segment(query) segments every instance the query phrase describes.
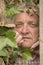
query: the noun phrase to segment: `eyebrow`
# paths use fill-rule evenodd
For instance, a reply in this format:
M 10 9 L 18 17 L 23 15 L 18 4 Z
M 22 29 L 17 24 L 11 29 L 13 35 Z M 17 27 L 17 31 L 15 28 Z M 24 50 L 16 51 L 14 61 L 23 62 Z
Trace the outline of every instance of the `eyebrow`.
M 22 20 L 21 22 L 16 22 L 15 20 L 15 24 L 23 24 Z
M 34 21 L 28 21 L 28 23 L 34 23 L 38 24 L 38 22 Z

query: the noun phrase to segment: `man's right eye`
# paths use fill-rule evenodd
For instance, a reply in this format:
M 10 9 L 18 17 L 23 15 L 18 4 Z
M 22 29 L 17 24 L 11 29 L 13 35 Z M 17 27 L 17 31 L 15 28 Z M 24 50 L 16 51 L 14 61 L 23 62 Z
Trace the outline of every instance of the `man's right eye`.
M 23 25 L 21 24 L 16 24 L 16 27 L 19 28 Z

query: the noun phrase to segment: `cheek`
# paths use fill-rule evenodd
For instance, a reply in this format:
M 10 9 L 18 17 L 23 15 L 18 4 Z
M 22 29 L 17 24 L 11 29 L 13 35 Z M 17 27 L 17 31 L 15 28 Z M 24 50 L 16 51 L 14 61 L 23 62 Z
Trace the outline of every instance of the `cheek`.
M 19 33 L 23 32 L 22 31 L 22 28 L 16 28 L 15 30 Z
M 39 29 L 37 27 L 36 29 L 32 29 L 31 32 L 33 40 L 33 41 L 37 41 L 39 37 Z

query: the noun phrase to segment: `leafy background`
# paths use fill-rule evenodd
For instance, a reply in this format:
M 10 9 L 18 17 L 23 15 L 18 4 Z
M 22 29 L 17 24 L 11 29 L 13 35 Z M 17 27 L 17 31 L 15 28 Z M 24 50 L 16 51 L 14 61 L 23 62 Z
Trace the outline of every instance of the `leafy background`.
M 11 21 L 14 15 L 21 12 L 24 8 L 22 8 L 26 6 L 27 7 L 31 5 L 36 6 L 39 8 L 39 0 L 0 0 L 0 20 L 2 23 L 3 25 L 8 23 L 12 23 L 12 21 Z M 35 7 L 34 6 L 34 8 L 35 8 Z M 2 22 L 2 21 L 3 21 L 4 22 Z
M 17 46 L 17 44 L 14 38 L 16 34 L 12 29 L 11 25 L 9 28 L 9 26 L 5 27 L 5 25 L 10 23 L 12 26 L 12 20 L 13 16 L 17 14 L 18 13 L 19 13 L 24 9 L 22 8 L 26 6 L 27 7 L 31 5 L 33 5 L 34 7 L 34 5 L 38 7 L 39 9 L 39 0 L 0 0 L 0 65 L 13 65 L 13 64 L 18 57 L 18 56 L 21 52 L 22 56 L 23 60 L 24 58 L 24 62 L 20 65 L 25 65 L 25 60 L 28 59 L 28 60 L 32 59 L 32 53 L 31 55 L 32 50 L 30 49 L 23 50 Z

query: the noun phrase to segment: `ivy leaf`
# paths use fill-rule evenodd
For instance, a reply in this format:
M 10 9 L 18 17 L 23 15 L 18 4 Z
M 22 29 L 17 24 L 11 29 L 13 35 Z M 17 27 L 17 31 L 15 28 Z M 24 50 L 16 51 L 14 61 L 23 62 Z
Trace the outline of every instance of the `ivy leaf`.
M 18 47 L 16 42 L 14 41 L 15 42 L 12 41 L 8 38 L 6 38 L 6 42 L 8 46 L 15 48 L 17 48 Z
M 32 56 L 31 53 L 27 54 L 28 53 L 23 53 L 22 55 L 23 59 L 30 60 L 32 60 Z
M 15 52 L 14 50 L 13 55 L 14 60 L 16 60 L 18 58 L 18 54 L 16 50 Z
M 11 19 L 15 14 L 20 13 L 19 9 L 18 9 L 14 7 L 9 8 L 11 9 L 7 8 L 6 7 L 5 14 L 6 12 L 6 16 L 10 17 Z
M 8 30 L 6 33 L 6 35 L 9 39 L 14 40 L 14 38 L 16 34 L 16 33 L 11 30 Z
M 0 50 L 4 48 L 6 46 L 6 42 L 5 38 L 2 38 L 1 36 L 0 41 Z
M 4 26 L 0 26 L 0 36 L 5 35 L 5 34 L 9 29 L 9 28 Z
M 9 55 L 7 50 L 5 49 L 1 50 L 0 51 L 0 56 L 4 56 L 8 57 Z
M 11 46 L 12 47 L 18 48 L 16 47 L 18 47 L 16 42 L 14 38 L 16 34 L 16 33 L 11 30 L 8 30 L 6 34 L 7 38 L 7 44 Z
M 31 55 L 32 50 L 31 49 L 27 49 L 23 51 L 22 55 L 23 59 L 30 60 L 32 60 L 32 53 Z
M 8 38 L 0 38 L 0 50 L 2 50 L 5 46 L 6 48 L 6 44 L 7 45 L 11 47 L 16 48 L 18 47 L 16 42 L 14 41 L 15 42 L 12 41 Z

